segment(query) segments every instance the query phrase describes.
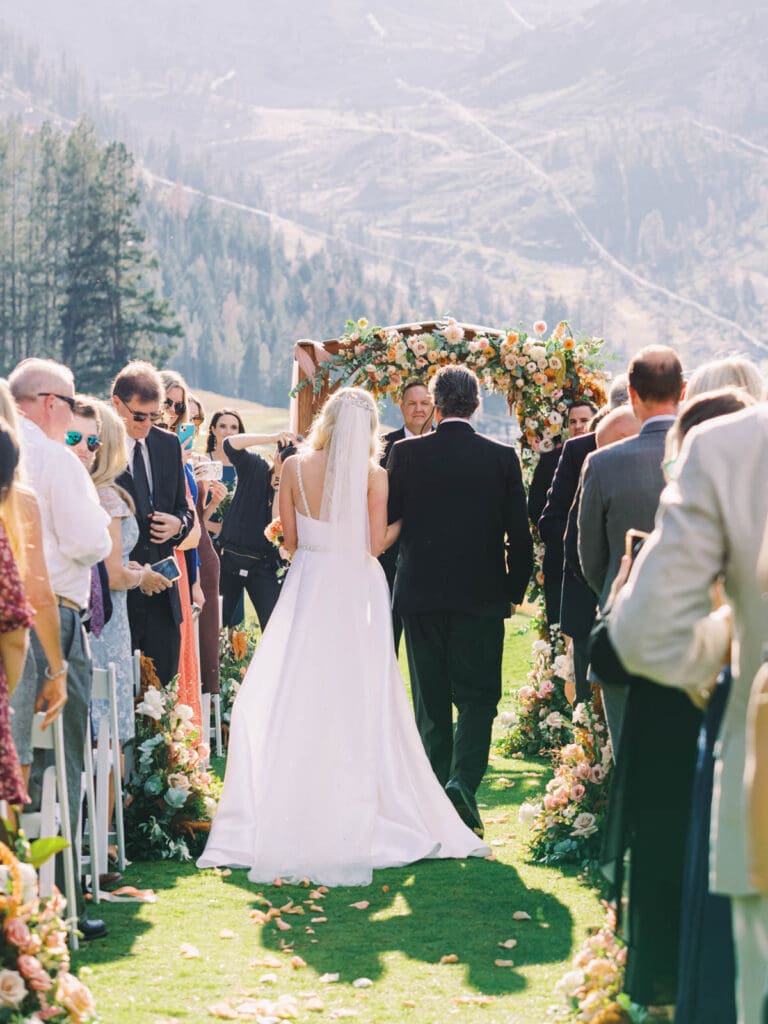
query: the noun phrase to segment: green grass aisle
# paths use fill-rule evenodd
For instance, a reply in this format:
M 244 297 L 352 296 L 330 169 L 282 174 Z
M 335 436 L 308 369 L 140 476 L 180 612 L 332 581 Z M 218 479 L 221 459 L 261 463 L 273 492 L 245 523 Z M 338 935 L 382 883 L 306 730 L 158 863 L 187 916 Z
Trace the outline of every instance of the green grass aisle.
M 588 927 L 603 923 L 597 896 L 579 881 L 575 871 L 535 867 L 526 862 L 523 829 L 517 824 L 518 805 L 540 791 L 548 775 L 545 763 L 493 758 L 479 797 L 496 861 L 424 862 L 411 867 L 377 872 L 370 888 L 336 889 L 314 902 L 322 911 L 311 910 L 307 888 L 252 886 L 241 871 L 225 877 L 176 863 L 141 863 L 129 868 L 125 880 L 140 888 L 155 888 L 157 904 L 101 904 L 111 933 L 106 940 L 90 944 L 77 955 L 76 965 L 92 972 L 87 978 L 104 1024 L 161 1024 L 214 1021 L 207 1008 L 242 993 L 273 1001 L 280 995 L 295 996 L 300 1020 L 353 1018 L 361 1023 L 410 1021 L 416 1024 L 439 1024 L 447 1020 L 512 1024 L 544 1024 L 554 999 L 553 987 Z M 521 618 L 509 623 L 505 654 L 505 707 L 509 707 L 508 689 L 523 682 L 528 665 L 532 633 L 519 634 Z M 256 900 L 259 892 L 278 908 L 294 900 L 306 914 L 283 915 L 291 930 L 253 923 L 251 910 L 268 908 Z M 185 960 L 180 950 L 184 942 L 196 947 L 200 957 Z M 322 1001 L 323 1010 L 310 1011 L 312 993 Z M 300 956 L 307 966 L 291 968 L 291 955 Z M 340 975 L 337 982 L 321 983 L 323 974 Z M 354 987 L 354 980 L 370 979 L 370 987 Z M 441 964 L 441 958 L 453 954 L 458 962 Z M 364 910 L 350 906 L 357 901 L 370 902 Z M 514 966 L 495 966 L 495 960 L 513 961 Z M 528 913 L 530 920 L 514 918 L 517 911 Z M 284 943 L 292 945 L 292 953 L 281 952 Z M 499 946 L 513 938 L 514 949 Z M 328 920 L 311 924 L 313 916 Z

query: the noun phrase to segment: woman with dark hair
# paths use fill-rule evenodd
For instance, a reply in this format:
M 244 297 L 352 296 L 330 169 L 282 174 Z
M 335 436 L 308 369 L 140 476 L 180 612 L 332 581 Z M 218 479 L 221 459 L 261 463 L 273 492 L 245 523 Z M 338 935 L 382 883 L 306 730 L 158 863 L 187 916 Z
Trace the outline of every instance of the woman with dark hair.
M 0 799 L 12 805 L 29 802 L 11 732 L 9 698 L 21 675 L 26 653 L 28 630 L 32 622 L 32 610 L 25 597 L 18 562 L 23 562 L 24 556 L 23 526 L 17 515 L 13 496 L 20 449 L 15 437 L 5 420 L 0 420 Z
M 219 500 L 214 497 L 207 503 L 204 515 L 204 525 L 211 536 L 217 539 L 221 531 L 222 520 L 231 501 L 236 485 L 236 470 L 223 446 L 226 439 L 234 435 L 245 434 L 245 426 L 239 413 L 235 410 L 225 408 L 214 412 L 210 421 L 206 443 L 206 452 L 210 460 L 219 462 L 223 465 L 222 481 L 226 486 L 228 494 Z

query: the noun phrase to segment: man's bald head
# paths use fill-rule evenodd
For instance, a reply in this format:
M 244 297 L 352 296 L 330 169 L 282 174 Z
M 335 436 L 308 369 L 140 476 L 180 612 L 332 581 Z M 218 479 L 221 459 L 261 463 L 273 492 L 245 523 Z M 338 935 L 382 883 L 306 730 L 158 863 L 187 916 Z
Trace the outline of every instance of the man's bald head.
M 635 416 L 631 407 L 627 405 L 610 411 L 603 419 L 598 426 L 595 433 L 597 449 L 602 448 L 628 437 L 636 435 L 640 428 L 640 423 Z

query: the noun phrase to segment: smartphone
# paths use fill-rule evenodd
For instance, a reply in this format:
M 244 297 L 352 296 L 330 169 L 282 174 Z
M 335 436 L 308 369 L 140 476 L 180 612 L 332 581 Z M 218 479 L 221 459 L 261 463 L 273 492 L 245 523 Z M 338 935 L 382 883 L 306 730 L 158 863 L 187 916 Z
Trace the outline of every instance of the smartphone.
M 175 581 L 179 579 L 181 575 L 177 562 L 172 555 L 155 563 L 151 564 L 150 568 L 170 581 Z
M 197 463 L 195 467 L 195 475 L 197 480 L 208 481 L 223 480 L 223 462 L 215 460 L 205 460 Z
M 633 562 L 649 534 L 646 532 L 634 529 L 628 529 L 625 535 L 625 554 L 630 557 Z
M 183 449 L 188 449 L 193 442 L 194 432 L 194 425 L 190 423 L 183 423 L 177 429 L 177 434 L 180 444 Z

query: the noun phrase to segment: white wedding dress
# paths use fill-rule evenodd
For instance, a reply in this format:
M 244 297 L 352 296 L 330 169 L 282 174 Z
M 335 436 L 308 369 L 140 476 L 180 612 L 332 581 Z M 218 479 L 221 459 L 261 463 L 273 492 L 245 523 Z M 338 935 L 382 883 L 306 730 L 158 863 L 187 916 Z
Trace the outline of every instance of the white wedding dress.
M 297 511 L 298 546 L 277 603 L 234 704 L 223 793 L 199 867 L 234 866 L 249 868 L 249 880 L 267 883 L 277 877 L 296 882 L 304 878 L 329 886 L 370 884 L 373 869 L 400 866 L 429 857 L 458 858 L 489 855 L 490 849 L 463 823 L 432 772 L 417 730 L 394 653 L 389 594 L 383 570 L 368 548 L 367 483 L 370 410 L 349 399 L 338 419 L 331 444 L 320 520 Z M 299 456 L 298 481 L 303 494 Z

